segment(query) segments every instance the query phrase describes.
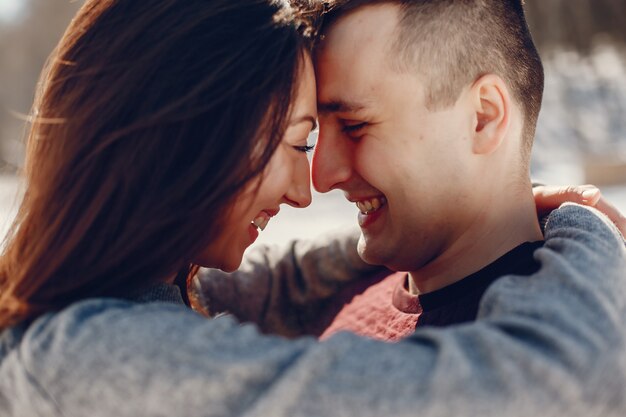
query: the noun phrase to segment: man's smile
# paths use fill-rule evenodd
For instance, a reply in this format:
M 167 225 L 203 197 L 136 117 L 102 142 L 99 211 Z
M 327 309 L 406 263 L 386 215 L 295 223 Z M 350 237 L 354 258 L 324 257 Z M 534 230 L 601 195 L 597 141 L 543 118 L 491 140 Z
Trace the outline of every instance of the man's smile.
M 386 204 L 386 199 L 384 196 L 372 197 L 374 198 L 363 199 L 355 202 L 357 207 L 362 214 L 368 215 L 378 210 Z

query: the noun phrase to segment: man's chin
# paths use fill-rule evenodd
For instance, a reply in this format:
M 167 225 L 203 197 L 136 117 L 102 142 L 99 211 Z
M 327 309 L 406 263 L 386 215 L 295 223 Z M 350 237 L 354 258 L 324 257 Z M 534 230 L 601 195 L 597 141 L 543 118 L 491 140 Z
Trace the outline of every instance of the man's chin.
M 405 246 L 399 246 L 395 245 L 391 242 L 380 239 L 373 239 L 371 236 L 365 237 L 362 233 L 358 241 L 357 250 L 360 257 L 365 263 L 372 265 L 383 266 L 392 271 L 415 271 L 423 267 L 433 258 L 423 258 L 417 255 L 424 253 L 430 253 L 429 248 L 423 247 L 416 245 L 414 251 L 407 252 L 402 250 Z
M 364 262 L 371 265 L 385 265 L 386 261 L 386 257 L 381 251 L 376 249 L 377 245 L 373 242 L 371 238 L 365 238 L 362 233 L 358 241 L 357 250 L 359 255 Z

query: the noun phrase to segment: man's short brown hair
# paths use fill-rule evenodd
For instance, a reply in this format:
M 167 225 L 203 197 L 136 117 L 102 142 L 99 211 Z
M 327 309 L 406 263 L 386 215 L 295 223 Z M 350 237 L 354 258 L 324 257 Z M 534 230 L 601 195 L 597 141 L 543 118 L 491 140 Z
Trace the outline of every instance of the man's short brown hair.
M 320 31 L 321 35 L 341 17 L 358 8 L 369 5 L 390 3 L 400 5 L 401 12 L 397 38 L 394 47 L 390 50 L 392 67 L 401 71 L 416 71 L 427 84 L 427 106 L 433 110 L 455 104 L 463 88 L 485 74 L 492 73 L 502 77 L 511 89 L 515 100 L 521 107 L 524 114 L 524 141 L 523 152 L 524 160 L 528 162 L 542 98 L 544 82 L 543 67 L 527 25 L 521 0 L 334 0 L 326 3 L 327 10 Z

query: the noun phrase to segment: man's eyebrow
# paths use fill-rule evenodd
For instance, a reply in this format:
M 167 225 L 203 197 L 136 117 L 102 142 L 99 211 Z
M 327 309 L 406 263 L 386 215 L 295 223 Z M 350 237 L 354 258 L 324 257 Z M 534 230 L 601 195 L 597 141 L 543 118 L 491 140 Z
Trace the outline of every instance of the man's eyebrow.
M 311 132 L 312 131 L 314 131 L 317 127 L 317 122 L 315 118 L 313 116 L 309 115 L 305 115 L 305 116 L 298 117 L 294 119 L 289 122 L 289 126 L 293 126 L 303 122 L 311 122 L 312 126 Z
M 322 102 L 318 103 L 318 113 L 326 114 L 330 113 L 357 112 L 364 109 L 366 106 L 360 103 L 344 101 L 342 100 L 335 100 L 327 102 Z

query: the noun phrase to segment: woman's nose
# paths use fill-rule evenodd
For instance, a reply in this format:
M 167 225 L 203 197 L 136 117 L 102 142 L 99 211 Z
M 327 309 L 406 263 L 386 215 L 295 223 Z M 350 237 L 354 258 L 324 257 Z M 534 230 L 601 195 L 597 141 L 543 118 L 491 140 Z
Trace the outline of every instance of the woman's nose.
M 309 206 L 312 201 L 310 178 L 310 167 L 308 161 L 299 163 L 294 171 L 294 175 L 290 186 L 285 196 L 286 203 L 297 208 L 303 208 Z

